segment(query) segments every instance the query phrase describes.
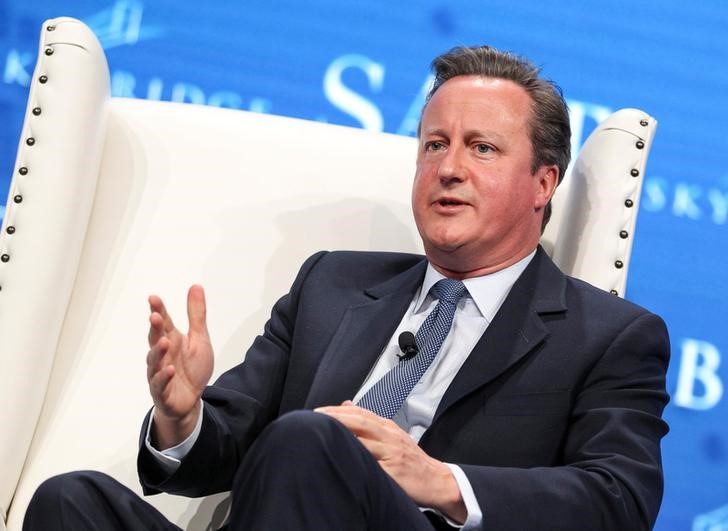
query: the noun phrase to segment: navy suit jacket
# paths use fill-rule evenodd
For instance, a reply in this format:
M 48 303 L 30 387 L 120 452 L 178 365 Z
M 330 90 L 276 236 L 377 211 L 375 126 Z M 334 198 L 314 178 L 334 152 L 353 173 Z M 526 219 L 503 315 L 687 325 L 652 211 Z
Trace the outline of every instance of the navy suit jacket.
M 423 435 L 419 444 L 430 456 L 463 467 L 483 511 L 485 530 L 616 530 L 651 529 L 659 509 L 663 485 L 659 442 L 668 430 L 660 415 L 669 398 L 664 389 L 670 346 L 662 319 L 633 304 L 562 274 L 540 248 L 444 395 L 429 429 Z M 164 491 L 193 496 L 229 490 L 241 457 L 266 424 L 287 411 L 339 403 L 354 396 L 395 330 L 425 276 L 425 258 L 407 254 L 362 252 L 321 252 L 306 260 L 289 293 L 277 302 L 263 334 L 255 339 L 242 364 L 226 372 L 202 394 L 206 403 L 201 436 L 173 476 L 165 477 L 141 443 L 138 465 L 145 493 Z

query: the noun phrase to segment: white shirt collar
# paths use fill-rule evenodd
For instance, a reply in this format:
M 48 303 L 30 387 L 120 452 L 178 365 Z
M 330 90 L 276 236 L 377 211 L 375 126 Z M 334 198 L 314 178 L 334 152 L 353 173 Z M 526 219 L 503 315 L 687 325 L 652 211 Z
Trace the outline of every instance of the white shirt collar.
M 483 276 L 464 279 L 463 282 L 468 291 L 467 295 L 472 299 L 481 315 L 491 322 L 515 282 L 523 272 L 536 254 L 535 248 L 534 251 L 519 261 L 504 269 Z M 415 302 L 415 313 L 422 311 L 427 301 L 432 299 L 429 295 L 429 291 L 436 282 L 446 277 L 440 273 L 428 262 L 426 273 L 419 293 Z

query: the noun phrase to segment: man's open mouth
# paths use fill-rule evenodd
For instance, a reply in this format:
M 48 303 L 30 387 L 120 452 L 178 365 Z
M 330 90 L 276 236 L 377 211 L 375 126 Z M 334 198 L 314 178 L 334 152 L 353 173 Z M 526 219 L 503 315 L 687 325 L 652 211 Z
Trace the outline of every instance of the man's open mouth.
M 451 198 L 442 198 L 435 202 L 438 204 L 445 207 L 450 206 L 456 206 L 464 205 L 468 204 L 464 202 L 457 199 Z

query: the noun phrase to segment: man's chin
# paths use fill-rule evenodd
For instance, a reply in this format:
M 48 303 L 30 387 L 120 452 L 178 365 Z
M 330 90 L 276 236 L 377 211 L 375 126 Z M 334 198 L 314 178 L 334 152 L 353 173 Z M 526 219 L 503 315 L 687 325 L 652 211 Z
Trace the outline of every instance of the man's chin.
M 467 269 L 467 259 L 465 251 L 460 243 L 449 242 L 446 244 L 441 244 L 435 245 L 431 244 L 425 246 L 425 252 L 430 262 L 443 268 L 453 271 L 463 271 Z
M 426 251 L 434 255 L 441 255 L 444 257 L 456 257 L 463 248 L 463 243 L 455 240 L 447 240 L 443 241 L 432 242 L 428 245 L 425 246 Z

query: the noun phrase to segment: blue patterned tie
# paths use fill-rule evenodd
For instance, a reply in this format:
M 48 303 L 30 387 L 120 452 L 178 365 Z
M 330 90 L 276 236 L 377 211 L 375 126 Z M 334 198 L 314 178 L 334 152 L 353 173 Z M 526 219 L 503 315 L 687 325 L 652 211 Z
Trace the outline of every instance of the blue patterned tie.
M 416 335 L 416 343 L 420 352 L 412 358 L 400 362 L 371 387 L 358 402 L 359 406 L 370 410 L 380 416 L 391 419 L 401 407 L 407 397 L 434 360 L 450 330 L 458 301 L 467 291 L 461 280 L 441 279 L 431 289 L 431 294 L 440 301 L 425 320 Z

